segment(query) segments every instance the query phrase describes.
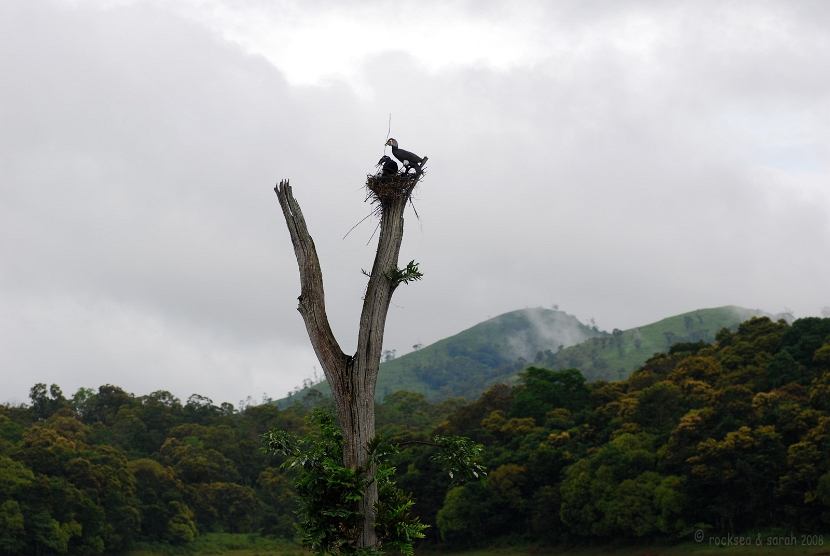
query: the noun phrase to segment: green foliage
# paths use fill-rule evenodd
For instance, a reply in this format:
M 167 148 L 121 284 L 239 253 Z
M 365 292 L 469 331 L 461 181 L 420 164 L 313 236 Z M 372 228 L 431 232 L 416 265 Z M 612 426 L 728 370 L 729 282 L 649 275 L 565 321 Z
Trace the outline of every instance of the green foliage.
M 547 412 L 557 408 L 563 408 L 573 411 L 578 411 L 586 405 L 590 391 L 585 384 L 585 379 L 579 370 L 573 369 L 558 371 L 553 371 L 531 366 L 521 374 L 521 385 L 513 390 L 514 400 L 511 415 L 515 417 L 532 417 L 538 423 L 542 423 Z
M 15 552 L 23 548 L 26 544 L 24 539 L 25 529 L 24 525 L 25 520 L 18 502 L 14 500 L 6 500 L 0 507 L 0 548 L 8 552 Z
M 264 534 L 293 538 L 296 533 L 293 516 L 297 508 L 296 499 L 296 494 L 290 480 L 279 470 L 275 468 L 266 468 L 259 476 L 257 482 L 259 499 L 266 505 L 260 525 Z
M 485 468 L 473 460 L 483 452 L 483 446 L 475 443 L 468 438 L 456 436 L 449 437 L 435 436 L 434 441 L 439 450 L 430 459 L 445 470 L 454 484 L 460 484 L 486 476 Z
M 427 527 L 409 513 L 413 500 L 396 487 L 392 477 L 395 470 L 382 461 L 395 449 L 377 439 L 368 447 L 369 459 L 363 467 L 355 469 L 343 466 L 343 436 L 330 411 L 316 408 L 309 417 L 309 424 L 316 429 L 302 440 L 282 430 L 274 430 L 264 435 L 265 451 L 290 457 L 282 466 L 296 473 L 293 483 L 297 492 L 299 524 L 303 544 L 318 554 L 355 554 L 361 551 L 356 545 L 362 523 L 362 516 L 357 510 L 357 502 L 361 500 L 370 484 L 377 483 L 379 498 L 375 511 L 375 526 L 382 549 L 395 548 L 405 554 L 412 554 L 412 541 L 423 536 L 422 530 Z
M 198 533 L 195 521 L 195 516 L 188 506 L 178 501 L 172 501 L 168 503 L 170 517 L 167 523 L 167 527 L 163 538 L 171 544 L 175 545 L 188 543 L 194 540 Z
M 379 550 L 395 549 L 406 555 L 413 555 L 413 540 L 424 537 L 426 526 L 411 512 L 414 502 L 413 498 L 396 485 L 395 476 L 396 468 L 388 463 L 389 457 L 399 453 L 399 447 L 377 438 L 367 447 L 369 458 L 364 466 L 354 469 L 343 466 L 343 437 L 330 411 L 317 408 L 309 417 L 309 423 L 315 430 L 303 439 L 275 429 L 264 436 L 265 451 L 289 456 L 283 467 L 296 473 L 293 483 L 297 492 L 299 527 L 303 544 L 318 554 L 353 554 L 364 551 L 355 545 L 364 517 L 357 511 L 357 502 L 361 500 L 372 483 L 377 483 L 378 493 L 374 524 L 379 541 Z M 436 436 L 430 445 L 439 449 L 430 460 L 442 467 L 455 482 L 484 477 L 484 468 L 473 460 L 481 453 L 482 447 L 465 438 Z M 417 398 L 400 394 L 391 399 L 405 404 L 417 402 Z
M 436 519 L 443 540 L 453 545 L 467 548 L 475 546 L 482 542 L 487 536 L 485 528 L 487 524 L 487 518 L 492 516 L 494 512 L 492 498 L 487 490 L 481 486 L 475 484 L 455 487 L 448 492 L 443 507 L 438 511 Z
M 396 286 L 400 283 L 407 284 L 413 281 L 418 281 L 422 279 L 423 275 L 418 268 L 418 263 L 416 263 L 412 260 L 403 268 L 396 268 L 383 275 Z
M 38 383 L 30 389 L 31 409 L 36 419 L 44 419 L 49 417 L 63 407 L 68 405 L 67 400 L 65 399 L 59 386 L 53 384 L 50 388 L 47 395 L 47 388 L 45 383 Z
M 827 531 L 830 514 L 830 319 L 802 319 L 792 323 L 755 318 L 720 331 L 712 344 L 688 338 L 649 358 L 625 380 L 589 382 L 577 370 L 541 368 L 546 358 L 513 371 L 526 371 L 521 384 L 492 386 L 470 403 L 454 398 L 435 405 L 424 392 L 388 392 L 376 408 L 376 421 L 385 441 L 371 446 L 381 499 L 374 511 L 384 550 L 409 550 L 414 542 L 463 547 L 512 542 L 556 543 L 663 542 L 685 538 L 695 528 L 737 534 L 751 530 Z M 151 546 L 170 553 L 206 549 L 213 539 L 254 552 L 260 534 L 293 537 L 301 493 L 293 485 L 305 472 L 300 462 L 315 466 L 302 487 L 329 506 L 315 514 L 320 529 L 333 528 L 331 539 L 354 530 L 356 503 L 370 480 L 368 471 L 343 469 L 341 439 L 332 419 L 306 421 L 308 409 L 300 404 L 284 411 L 272 405 L 251 406 L 241 411 L 194 394 L 183 404 L 164 390 L 137 398 L 112 385 L 82 390 L 67 400 L 57 387 L 33 387 L 31 406 L 0 405 L 0 551 L 12 556 L 41 553 L 94 554 L 119 553 L 131 546 Z M 499 354 L 486 333 L 479 336 L 480 344 L 448 346 L 456 360 L 484 361 Z M 260 453 L 262 434 L 277 428 L 287 433 L 270 437 L 296 470 L 286 472 L 278 466 L 285 460 Z M 486 467 L 492 470 L 485 479 L 457 485 Z M 628 333 L 617 331 L 605 340 L 622 338 L 625 352 Z M 679 324 L 694 333 L 701 320 Z M 233 537 L 211 531 L 246 531 Z
M 139 459 L 128 462 L 128 467 L 136 479 L 137 493 L 141 515 L 141 535 L 144 540 L 157 542 L 166 541 L 174 545 L 190 542 L 196 535 L 195 517 L 184 501 L 184 486 L 171 467 L 165 467 L 155 460 L 147 459 Z
M 259 450 L 260 434 L 277 425 L 293 431 L 303 431 L 302 415 L 270 406 L 254 407 L 239 415 L 227 404 L 217 407 L 204 397 L 194 395 L 184 406 L 168 392 L 160 391 L 139 398 L 108 384 L 97 391 L 82 389 L 68 402 L 57 386 L 36 385 L 31 391 L 32 406 L 0 406 L 0 551 L 10 555 L 45 553 L 89 554 L 118 553 L 140 542 L 160 543 L 166 546 L 191 545 L 202 531 L 221 530 L 294 536 L 292 507 L 278 496 L 266 498 L 267 485 L 259 485 L 256 479 L 272 468 L 271 483 L 278 483 L 282 475 Z
M 490 393 L 455 412 L 439 429 L 472 436 L 487 446 L 483 463 L 494 469 L 485 485 L 467 485 L 449 491 L 435 516 L 443 541 L 461 548 L 517 538 L 549 542 L 635 541 L 684 538 L 695 527 L 734 533 L 775 527 L 821 532 L 830 524 L 830 336 L 830 319 L 807 319 L 793 323 L 755 318 L 719 333 L 715 345 L 685 342 L 651 358 L 625 381 L 581 383 L 588 393 L 571 399 L 557 391 L 556 372 L 532 367 L 507 398 Z M 428 482 L 422 471 L 417 480 Z
M 599 450 L 570 467 L 561 486 L 562 502 L 561 519 L 578 535 L 583 536 L 648 538 L 662 533 L 677 534 L 686 528 L 682 518 L 683 496 L 679 489 L 683 481 L 680 477 L 662 475 L 655 471 L 656 454 L 652 450 L 652 441 L 645 435 L 622 434 Z
M 193 507 L 199 524 L 206 530 L 223 531 L 234 533 L 251 533 L 256 531 L 258 523 L 258 512 L 260 503 L 254 490 L 250 487 L 228 482 L 199 483 L 195 488 L 195 496 Z

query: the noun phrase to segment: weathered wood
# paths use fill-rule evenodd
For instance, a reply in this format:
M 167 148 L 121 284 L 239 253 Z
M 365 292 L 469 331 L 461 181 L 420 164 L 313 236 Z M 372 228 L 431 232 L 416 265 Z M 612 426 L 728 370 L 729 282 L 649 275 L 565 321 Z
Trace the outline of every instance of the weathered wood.
M 322 274 L 314 243 L 308 230 L 299 205 L 294 198 L 288 180 L 283 180 L 275 189 L 288 227 L 300 272 L 301 290 L 298 309 L 304 320 L 309 338 L 331 388 L 344 438 L 344 465 L 351 468 L 365 465 L 368 459 L 367 444 L 375 435 L 374 398 L 387 315 L 392 296 L 399 283 L 392 278 L 397 268 L 404 227 L 403 213 L 416 180 L 398 195 L 378 199 L 381 205 L 380 235 L 375 259 L 364 299 L 356 352 L 352 357 L 343 353 L 332 332 L 326 315 Z M 363 547 L 377 546 L 377 538 L 373 525 L 373 508 L 378 496 L 376 485 L 372 484 L 358 508 L 364 516 L 364 524 L 358 544 Z
M 348 357 L 341 350 L 330 328 L 326 314 L 323 283 L 321 269 L 313 240 L 308 231 L 300 206 L 294 198 L 288 180 L 284 180 L 275 188 L 289 231 L 300 271 L 301 288 L 298 309 L 302 316 L 315 353 L 324 369 L 341 368 L 347 361 Z

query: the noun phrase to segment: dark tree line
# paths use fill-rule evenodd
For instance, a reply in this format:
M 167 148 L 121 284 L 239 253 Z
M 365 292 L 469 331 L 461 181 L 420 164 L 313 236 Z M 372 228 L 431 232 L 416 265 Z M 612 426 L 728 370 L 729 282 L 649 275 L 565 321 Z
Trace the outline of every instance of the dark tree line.
M 253 406 L 239 414 L 229 403 L 216 406 L 208 399 L 194 394 L 185 404 L 165 390 L 138 398 L 113 385 L 101 386 L 97 392 L 85 388 L 67 399 L 58 386 L 38 384 L 31 389 L 29 406 L 0 406 L 0 549 L 8 554 L 63 553 L 84 554 L 117 553 L 140 541 L 186 544 L 204 531 L 255 532 L 293 537 L 292 490 L 273 460 L 260 453 L 260 435 L 274 427 L 304 433 L 303 406 L 284 412 L 271 405 Z
M 528 367 L 516 387 L 495 386 L 471 404 L 460 406 L 434 433 L 465 435 L 485 445 L 483 462 L 490 471 L 487 480 L 453 488 L 443 495 L 446 482 L 430 464 L 422 446 L 400 455 L 398 484 L 414 492 L 423 522 L 434 524 L 431 540 L 461 547 L 510 540 L 562 543 L 687 539 L 697 529 L 736 533 L 782 529 L 816 533 L 830 528 L 830 319 L 804 318 L 791 324 L 758 317 L 740 325 L 736 331 L 722 330 L 711 345 L 703 341 L 674 344 L 667 353 L 657 354 L 625 381 L 587 383 L 579 371 Z M 405 429 L 401 436 L 417 434 Z
M 674 344 L 667 353 L 656 355 L 624 381 L 587 383 L 579 371 L 527 368 L 516 386 L 496 385 L 470 404 L 458 398 L 430 405 L 421 393 L 395 392 L 375 407 L 376 424 L 385 439 L 404 448 L 392 458 L 398 486 L 415 495 L 414 513 L 431 526 L 423 542 L 461 547 L 508 541 L 566 543 L 684 539 L 699 527 L 717 532 L 796 530 L 803 533 L 826 531 L 830 525 L 830 319 L 800 319 L 791 325 L 762 318 L 744 322 L 736 331 L 722 330 L 711 344 L 701 341 Z M 278 468 L 282 461 L 260 453 L 261 435 L 277 427 L 301 437 L 308 433 L 305 418 L 317 398 L 281 411 L 273 405 L 251 406 L 241 412 L 194 394 L 184 404 L 166 391 L 137 397 L 111 385 L 65 397 L 59 387 L 39 384 L 31 389 L 31 404 L 21 406 L 0 405 L 0 554 L 115 554 L 141 541 L 185 544 L 203 532 L 220 531 L 294 537 L 295 498 L 290 479 Z M 413 442 L 437 436 L 466 436 L 486 446 L 481 461 L 489 470 L 488 478 L 455 487 L 432 459 L 435 448 Z

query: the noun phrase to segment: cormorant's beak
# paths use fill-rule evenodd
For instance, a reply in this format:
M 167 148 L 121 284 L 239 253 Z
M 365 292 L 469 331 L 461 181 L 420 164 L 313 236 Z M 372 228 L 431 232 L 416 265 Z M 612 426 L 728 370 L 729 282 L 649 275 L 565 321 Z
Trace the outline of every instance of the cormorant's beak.
M 391 141 L 388 141 L 384 144 L 388 146 L 389 145 L 391 145 Z

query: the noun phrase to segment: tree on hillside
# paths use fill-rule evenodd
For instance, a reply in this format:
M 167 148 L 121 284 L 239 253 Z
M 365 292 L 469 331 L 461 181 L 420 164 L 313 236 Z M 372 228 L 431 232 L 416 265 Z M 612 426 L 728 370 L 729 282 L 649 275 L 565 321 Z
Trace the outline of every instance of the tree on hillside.
M 380 234 L 374 262 L 364 298 L 356 352 L 352 355 L 344 354 L 332 332 L 326 314 L 322 273 L 316 250 L 299 205 L 286 179 L 275 188 L 290 235 L 299 267 L 301 286 L 298 309 L 304 320 L 311 343 L 331 388 L 343 437 L 343 464 L 350 469 L 372 467 L 368 446 L 375 436 L 374 396 L 382 351 L 385 324 L 392 295 L 398 286 L 423 277 L 414 261 L 402 269 L 397 266 L 404 228 L 403 212 L 422 173 L 382 177 L 370 176 L 366 187 L 380 217 Z M 378 500 L 377 483 L 369 483 L 363 498 L 358 503 L 358 512 L 364 516 L 357 547 L 375 547 L 378 541 L 373 522 L 373 509 Z

